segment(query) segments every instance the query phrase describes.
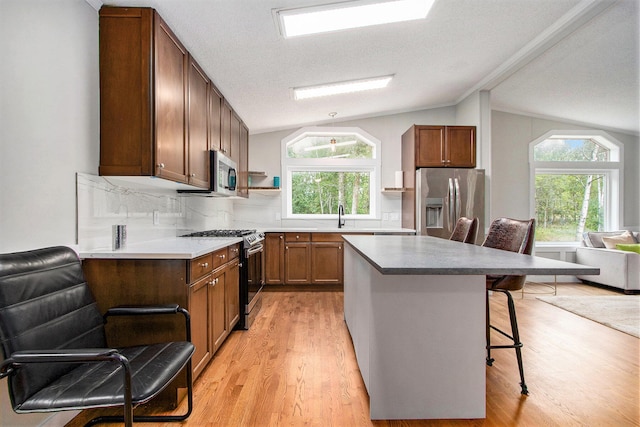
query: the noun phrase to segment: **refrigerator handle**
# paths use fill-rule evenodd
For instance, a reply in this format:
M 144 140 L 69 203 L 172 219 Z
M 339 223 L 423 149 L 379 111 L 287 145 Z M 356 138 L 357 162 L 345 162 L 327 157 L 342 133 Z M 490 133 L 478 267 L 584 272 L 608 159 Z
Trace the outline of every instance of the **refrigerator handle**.
M 447 196 L 448 202 L 448 215 L 447 228 L 450 233 L 452 231 L 453 223 L 455 219 L 454 216 L 454 192 L 455 192 L 453 180 L 452 178 L 448 178 L 448 192 Z
M 461 215 L 461 194 L 459 182 L 458 178 L 454 178 L 455 186 L 455 220 L 457 221 L 458 217 L 459 219 Z

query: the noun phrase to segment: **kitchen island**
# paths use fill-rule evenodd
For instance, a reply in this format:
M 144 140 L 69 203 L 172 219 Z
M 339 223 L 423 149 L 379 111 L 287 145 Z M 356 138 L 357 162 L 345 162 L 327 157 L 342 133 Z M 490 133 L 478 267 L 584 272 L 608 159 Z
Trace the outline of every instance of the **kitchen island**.
M 599 269 L 581 265 L 513 253 L 426 236 L 352 236 L 345 236 L 344 267 L 344 315 L 353 343 L 359 368 L 369 396 L 371 419 L 431 419 L 484 418 L 486 409 L 485 370 L 485 311 L 486 275 L 514 274 L 518 275 L 599 274 Z

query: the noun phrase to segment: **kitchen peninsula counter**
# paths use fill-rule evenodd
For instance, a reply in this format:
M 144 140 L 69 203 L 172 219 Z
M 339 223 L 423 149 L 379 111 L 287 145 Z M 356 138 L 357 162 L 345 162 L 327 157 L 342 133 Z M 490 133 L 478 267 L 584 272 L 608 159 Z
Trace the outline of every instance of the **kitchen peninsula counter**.
M 486 405 L 485 322 L 486 289 L 485 278 L 487 274 L 547 275 L 562 274 L 600 274 L 597 268 L 503 251 L 426 236 L 372 236 L 346 235 L 344 256 L 344 315 L 353 343 L 359 368 L 369 396 L 371 419 L 434 419 L 485 418 Z M 513 371 L 513 382 L 518 383 L 518 372 Z M 530 383 L 530 389 L 535 390 L 535 383 Z

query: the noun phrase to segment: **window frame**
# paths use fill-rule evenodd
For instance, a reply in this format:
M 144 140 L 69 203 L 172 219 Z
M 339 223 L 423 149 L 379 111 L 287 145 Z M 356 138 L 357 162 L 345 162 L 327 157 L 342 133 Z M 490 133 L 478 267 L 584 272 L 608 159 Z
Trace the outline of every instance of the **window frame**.
M 537 174 L 556 174 L 560 175 L 581 174 L 597 174 L 606 176 L 605 193 L 604 222 L 603 226 L 607 230 L 618 230 L 623 221 L 624 205 L 623 207 L 624 145 L 619 141 L 604 131 L 590 130 L 553 130 L 529 143 L 530 197 L 530 218 L 536 218 L 536 204 L 535 200 L 536 186 L 535 178 Z M 609 161 L 535 161 L 534 156 L 534 147 L 547 139 L 591 139 L 610 150 Z M 580 246 L 582 242 L 558 241 L 556 242 L 536 242 L 536 246 Z
M 292 209 L 292 189 L 291 185 L 293 172 L 333 171 L 338 172 L 370 172 L 369 186 L 370 213 L 366 215 L 360 214 L 346 214 L 342 218 L 361 220 L 380 219 L 380 202 L 379 191 L 375 191 L 380 186 L 381 164 L 381 141 L 357 127 L 318 127 L 314 126 L 302 128 L 281 140 L 282 190 L 282 219 L 337 219 L 339 214 L 293 214 Z M 321 158 L 289 158 L 287 154 L 287 146 L 306 136 L 308 134 L 333 136 L 334 135 L 357 134 L 361 139 L 365 140 L 373 146 L 373 158 L 369 159 Z

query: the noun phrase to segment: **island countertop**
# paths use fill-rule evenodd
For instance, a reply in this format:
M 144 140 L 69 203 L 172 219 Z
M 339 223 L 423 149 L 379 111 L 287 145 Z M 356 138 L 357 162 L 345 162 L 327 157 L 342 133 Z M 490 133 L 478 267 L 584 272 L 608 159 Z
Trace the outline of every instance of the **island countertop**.
M 348 244 L 382 274 L 397 275 L 554 275 L 599 275 L 599 268 L 533 256 L 525 256 L 511 252 L 456 242 L 429 236 L 373 236 L 345 235 L 344 240 Z

